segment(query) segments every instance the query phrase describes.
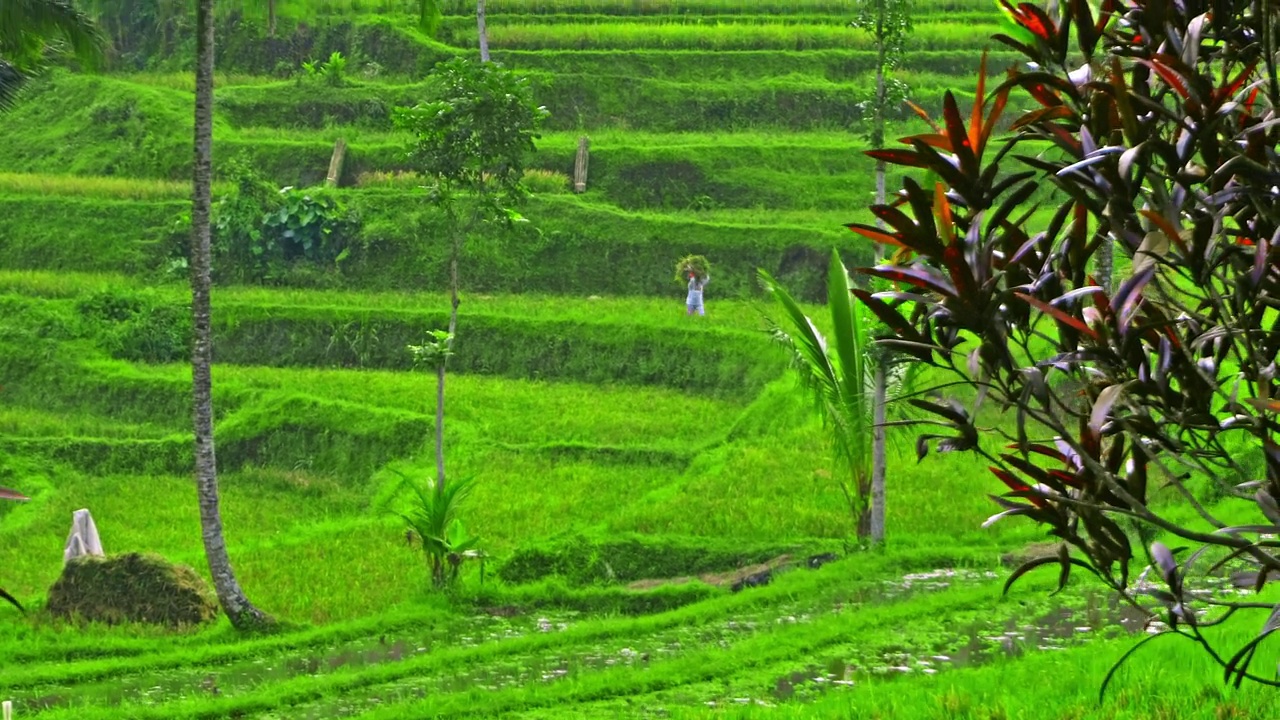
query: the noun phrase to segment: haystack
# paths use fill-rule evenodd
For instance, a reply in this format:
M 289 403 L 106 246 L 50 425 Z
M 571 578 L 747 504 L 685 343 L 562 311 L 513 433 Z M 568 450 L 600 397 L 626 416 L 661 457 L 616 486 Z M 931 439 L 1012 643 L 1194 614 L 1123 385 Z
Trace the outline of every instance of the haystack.
M 218 609 L 215 597 L 203 579 L 189 566 L 172 564 L 158 555 L 131 553 L 106 557 L 82 556 L 67 561 L 61 576 L 50 589 L 47 609 L 55 617 L 113 624 L 129 622 L 181 627 L 207 622 L 216 617 Z

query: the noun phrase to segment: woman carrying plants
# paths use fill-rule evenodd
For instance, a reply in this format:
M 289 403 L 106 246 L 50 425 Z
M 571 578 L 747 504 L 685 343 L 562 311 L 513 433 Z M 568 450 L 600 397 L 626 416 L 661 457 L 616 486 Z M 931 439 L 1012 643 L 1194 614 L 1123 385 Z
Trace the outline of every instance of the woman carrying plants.
M 678 261 L 676 268 L 676 282 L 683 282 L 687 279 L 686 316 L 692 316 L 696 313 L 700 316 L 704 316 L 703 289 L 709 281 L 709 264 L 704 256 L 692 255 Z

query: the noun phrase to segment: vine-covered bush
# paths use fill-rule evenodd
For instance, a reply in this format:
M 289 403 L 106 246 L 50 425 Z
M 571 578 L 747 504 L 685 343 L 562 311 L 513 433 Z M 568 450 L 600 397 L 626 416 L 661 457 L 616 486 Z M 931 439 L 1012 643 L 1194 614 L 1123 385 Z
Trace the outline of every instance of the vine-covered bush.
M 349 244 L 359 227 L 358 220 L 333 191 L 322 189 L 301 189 L 288 186 L 277 190 L 246 164 L 236 163 L 228 173 L 235 180 L 233 189 L 219 200 L 214 209 L 214 272 L 219 280 L 277 282 L 287 279 L 296 265 L 303 264 L 315 269 L 337 270 L 338 266 L 349 254 Z

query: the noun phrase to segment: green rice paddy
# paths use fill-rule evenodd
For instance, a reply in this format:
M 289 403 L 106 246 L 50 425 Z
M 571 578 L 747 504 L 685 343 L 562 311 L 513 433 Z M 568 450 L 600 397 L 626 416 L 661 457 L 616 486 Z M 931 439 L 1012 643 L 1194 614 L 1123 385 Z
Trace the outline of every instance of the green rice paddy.
M 433 475 L 434 376 L 414 370 L 405 347 L 447 317 L 444 262 L 388 112 L 420 96 L 425 69 L 442 56 L 473 53 L 472 4 L 451 1 L 435 41 L 415 30 L 412 3 L 387 0 L 281 0 L 277 50 L 266 53 L 262 17 L 247 9 L 235 34 L 222 24 L 215 139 L 217 163 L 237 157 L 280 185 L 320 185 L 337 138 L 351 148 L 336 196 L 361 217 L 352 258 L 340 267 L 304 268 L 263 285 L 224 283 L 214 289 L 215 391 L 223 513 L 231 559 L 250 598 L 284 622 L 276 634 L 241 636 L 226 623 L 181 631 L 57 622 L 44 612 L 73 510 L 91 508 L 108 553 L 155 552 L 206 574 L 193 484 L 186 309 L 180 254 L 189 187 L 192 88 L 187 32 L 161 42 L 143 38 L 103 76 L 57 70 L 33 84 L 0 135 L 0 483 L 32 496 L 31 503 L 0 505 L 0 584 L 31 608 L 28 616 L 0 606 L 0 699 L 13 700 L 16 718 L 832 718 L 1270 718 L 1275 698 L 1267 688 L 1228 689 L 1207 657 L 1178 638 L 1160 638 L 1132 658 L 1100 703 L 1096 693 L 1110 666 L 1153 627 L 1081 578 L 1057 596 L 1052 569 L 1001 595 L 1012 562 L 1045 537 L 1027 523 L 983 525 L 999 487 L 976 457 L 942 454 L 917 463 L 911 434 L 894 432 L 888 479 L 888 544 L 874 552 L 856 547 L 824 430 L 764 329 L 772 310 L 753 281 L 762 266 L 812 301 L 821 297 L 821 266 L 833 246 L 858 263 L 871 251 L 841 226 L 866 219 L 874 185 L 861 116 L 873 83 L 868 36 L 847 27 L 850 3 L 831 0 L 488 0 L 493 56 L 529 76 L 553 118 L 531 163 L 548 187 L 524 211 L 532 228 L 514 236 L 480 233 L 468 240 L 456 360 L 447 385 L 445 443 L 449 474 L 476 482 L 465 516 L 488 558 L 466 565 L 458 588 L 438 593 L 387 500 L 397 477 Z M 949 88 L 965 99 L 998 15 L 988 1 L 920 2 L 901 77 L 927 108 Z M 715 264 L 706 318 L 686 319 L 670 263 L 696 251 Z M 346 82 L 331 89 L 299 78 L 301 64 L 337 51 L 349 57 Z M 592 142 L 586 193 L 565 191 L 580 136 Z M 922 122 L 896 112 L 889 137 L 921 132 Z M 1214 637 L 1235 646 L 1257 628 L 1237 622 Z M 780 568 L 762 586 L 732 587 L 767 566 Z

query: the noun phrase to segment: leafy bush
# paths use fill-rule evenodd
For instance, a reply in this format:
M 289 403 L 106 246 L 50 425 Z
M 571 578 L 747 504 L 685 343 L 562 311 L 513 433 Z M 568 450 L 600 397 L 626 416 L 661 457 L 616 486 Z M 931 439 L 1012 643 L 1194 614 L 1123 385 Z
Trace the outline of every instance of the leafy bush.
M 322 80 L 332 87 L 340 87 L 345 83 L 348 60 L 341 52 L 333 51 L 326 61 L 309 61 L 301 64 L 307 78 Z
M 917 452 L 970 450 L 981 454 L 1008 491 L 991 521 L 1022 515 L 1046 526 L 1061 543 L 1059 553 L 1032 560 L 1015 571 L 1011 582 L 1033 568 L 1057 565 L 1064 585 L 1075 567 L 1094 575 L 1132 605 L 1163 616 L 1168 628 L 1153 636 L 1176 635 L 1201 646 L 1233 682 L 1277 683 L 1248 670 L 1258 644 L 1279 629 L 1280 605 L 1203 599 L 1202 588 L 1221 567 L 1240 564 L 1244 585 L 1260 590 L 1280 568 L 1273 538 L 1280 530 L 1280 454 L 1276 371 L 1280 345 L 1275 302 L 1280 293 L 1280 210 L 1274 200 L 1280 165 L 1274 8 L 1247 1 L 1103 3 L 1098 17 L 1086 1 L 1063 2 L 1058 23 L 1033 4 L 1005 5 L 1018 32 L 996 38 L 1024 54 L 1034 70 L 1017 69 L 988 96 L 982 80 L 968 121 L 948 92 L 941 124 L 933 133 L 904 140 L 909 147 L 869 153 L 889 163 L 931 171 L 941 181 L 931 188 L 908 179 L 894 204 L 873 209 L 890 229 L 854 224 L 854 231 L 898 249 L 893 263 L 864 271 L 897 283 L 902 291 L 857 294 L 894 332 L 883 342 L 921 362 L 937 365 L 974 390 L 971 401 L 915 402 L 951 432 L 919 437 Z M 1233 654 L 1223 652 L 1201 629 L 1257 609 L 1267 612 L 1259 636 Z M 1029 200 L 1048 181 L 1067 197 L 1042 233 L 1024 230 Z M 1001 175 L 1002 167 L 1024 141 L 1051 139 L 1055 155 L 1020 158 L 1038 171 Z M 984 400 L 1013 410 L 1014 432 L 990 435 L 975 425 Z M 1219 483 L 1231 507 L 1207 506 L 1192 492 L 1192 477 Z M 1237 485 L 1244 448 L 1264 461 L 1265 475 Z M 1027 102 L 1007 139 L 992 136 L 999 114 Z M 1156 533 L 1196 547 L 1171 550 L 1159 541 L 1141 548 Z M 1169 505 L 1154 503 L 1157 485 L 1172 487 Z M 1135 561 L 1149 563 L 1151 586 L 1133 572 Z M 1128 270 L 1117 271 L 1116 249 L 1131 261 Z
M 214 268 L 218 277 L 241 281 L 277 281 L 284 277 L 289 267 L 300 262 L 333 269 L 349 255 L 348 240 L 358 228 L 358 222 L 334 192 L 321 189 L 306 190 L 290 187 L 275 190 L 253 169 L 241 161 L 228 172 L 234 179 L 234 189 L 221 198 L 214 208 Z

